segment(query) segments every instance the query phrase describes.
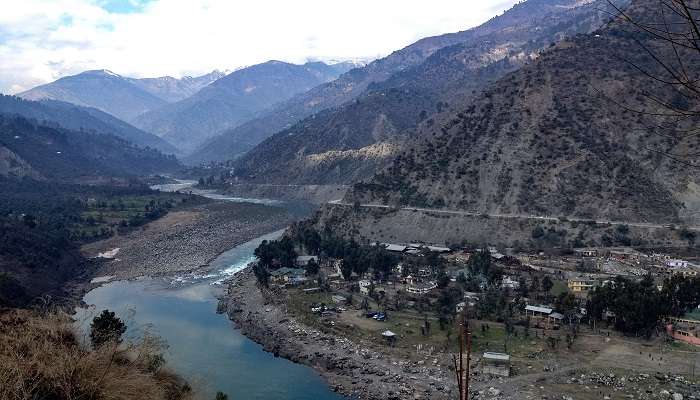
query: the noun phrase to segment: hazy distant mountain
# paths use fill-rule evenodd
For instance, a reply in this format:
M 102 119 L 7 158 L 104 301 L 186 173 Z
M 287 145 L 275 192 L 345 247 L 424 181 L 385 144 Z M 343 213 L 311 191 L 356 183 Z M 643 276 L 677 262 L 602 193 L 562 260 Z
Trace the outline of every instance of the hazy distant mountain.
M 321 84 L 332 80 L 352 66 L 351 64 L 328 65 L 321 62 L 310 62 L 302 65 L 298 65 L 277 61 L 270 61 L 265 63 L 237 70 L 205 87 L 194 95 L 176 103 L 170 104 L 144 114 L 133 120 L 136 126 L 159 135 L 185 151 L 192 149 L 208 138 L 227 128 L 234 127 L 254 117 L 257 112 Z
M 226 72 L 216 70 L 208 74 L 196 77 L 186 76 L 180 79 L 167 76 L 155 78 L 145 78 L 139 79 L 129 78 L 129 81 L 138 87 L 170 103 L 177 102 L 193 95 L 205 86 L 225 76 Z
M 69 103 L 53 100 L 32 101 L 13 96 L 0 95 L 0 114 L 15 114 L 39 121 L 49 121 L 71 130 L 83 130 L 101 134 L 112 134 L 141 147 L 150 147 L 171 154 L 176 152 L 175 148 L 164 140 L 152 134 L 143 131 L 111 115 L 94 108 L 77 106 Z
M 131 176 L 172 171 L 180 167 L 174 156 L 165 156 L 156 150 L 139 148 L 113 135 L 82 132 L 34 122 L 19 116 L 0 115 L 0 176 L 11 177 L 31 177 L 37 179 L 44 179 L 64 181 L 74 181 L 89 177 Z
M 39 86 L 19 94 L 20 97 L 30 100 L 40 100 L 47 99 L 63 101 L 82 106 L 93 107 L 113 115 L 125 121 L 130 121 L 137 116 L 147 111 L 166 104 L 166 101 L 135 85 L 130 78 L 126 78 L 106 70 L 96 70 L 81 73 L 77 75 L 60 78 L 54 82 Z
M 360 97 L 339 107 L 326 110 L 305 119 L 299 123 L 268 138 L 233 164 L 239 174 L 249 180 L 268 183 L 343 184 L 355 182 L 368 177 L 400 151 L 404 143 L 419 134 L 418 125 L 422 124 L 427 131 L 432 132 L 432 126 L 440 121 L 434 114 L 444 114 L 468 102 L 489 84 L 538 57 L 539 53 L 561 39 L 597 29 L 610 19 L 604 10 L 607 0 L 582 2 L 578 0 L 530 0 L 519 4 L 500 16 L 473 30 L 481 33 L 461 43 L 446 47 L 435 52 L 422 63 L 402 70 L 381 82 L 371 84 Z

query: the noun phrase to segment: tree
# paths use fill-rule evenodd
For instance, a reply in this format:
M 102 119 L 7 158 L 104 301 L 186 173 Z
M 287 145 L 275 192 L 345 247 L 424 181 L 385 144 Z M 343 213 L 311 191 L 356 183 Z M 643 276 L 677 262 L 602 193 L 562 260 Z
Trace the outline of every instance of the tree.
M 126 332 L 126 326 L 119 318 L 115 316 L 115 313 L 105 309 L 100 315 L 94 318 L 91 324 L 91 328 L 90 337 L 93 347 L 97 348 L 109 342 L 113 342 L 117 343 L 121 342 L 121 336 Z
M 542 287 L 544 294 L 545 292 L 545 296 L 549 296 L 550 291 L 553 287 L 553 282 L 549 276 L 546 276 L 542 279 L 541 284 Z
M 307 276 L 312 276 L 318 274 L 320 267 L 318 263 L 313 259 L 311 259 L 305 266 L 305 272 Z
M 345 260 L 343 260 L 341 266 L 341 271 L 343 278 L 347 281 L 351 280 L 353 269 L 353 265 Z
M 266 288 L 269 286 L 269 280 L 270 274 L 266 267 L 260 263 L 255 263 L 253 267 L 253 271 L 259 284 Z
M 216 395 L 215 400 L 228 400 L 228 395 L 220 391 L 216 393 Z

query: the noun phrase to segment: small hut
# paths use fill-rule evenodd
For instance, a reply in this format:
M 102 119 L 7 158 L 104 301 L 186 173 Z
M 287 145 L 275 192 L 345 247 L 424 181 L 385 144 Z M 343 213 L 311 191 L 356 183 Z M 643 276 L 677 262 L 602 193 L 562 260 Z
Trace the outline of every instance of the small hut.
M 387 342 L 391 345 L 393 346 L 395 344 L 397 337 L 395 333 L 389 330 L 387 330 L 383 332 L 382 335 Z

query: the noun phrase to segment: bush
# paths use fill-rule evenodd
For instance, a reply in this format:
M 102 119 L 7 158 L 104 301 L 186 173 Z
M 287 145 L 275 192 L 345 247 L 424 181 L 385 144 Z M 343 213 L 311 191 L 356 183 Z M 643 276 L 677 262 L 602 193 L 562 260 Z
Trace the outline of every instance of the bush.
M 93 319 L 91 326 L 90 338 L 94 347 L 97 348 L 109 342 L 121 343 L 121 337 L 126 330 L 126 326 L 120 319 L 115 316 L 115 313 L 108 310 L 103 310 L 101 314 Z
M 5 311 L 0 314 L 0 389 L 0 400 L 39 399 L 112 399 L 116 400 L 147 399 L 180 400 L 190 396 L 188 385 L 176 376 L 159 368 L 157 372 L 149 371 L 147 362 L 162 352 L 162 344 L 153 338 L 144 338 L 138 342 L 123 345 L 118 349 L 106 345 L 92 351 L 82 346 L 72 330 L 73 322 L 68 316 L 57 314 L 41 316 L 25 311 Z

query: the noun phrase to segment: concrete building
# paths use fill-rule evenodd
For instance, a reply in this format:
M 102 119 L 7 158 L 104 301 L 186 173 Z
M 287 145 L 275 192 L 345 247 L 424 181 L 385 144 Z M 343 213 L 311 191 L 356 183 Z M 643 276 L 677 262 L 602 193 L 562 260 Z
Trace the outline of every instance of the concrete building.
M 668 267 L 673 268 L 688 268 L 689 265 L 688 261 L 683 260 L 679 259 L 670 259 L 665 261 L 665 265 Z
M 584 248 L 580 249 L 576 249 L 574 250 L 575 254 L 579 256 L 580 257 L 596 257 L 598 253 L 597 249 L 591 248 Z
M 309 262 L 313 260 L 314 262 L 318 263 L 318 257 L 314 256 L 298 256 L 296 260 L 296 265 L 302 267 L 303 267 L 309 264 Z
M 511 366 L 510 357 L 508 354 L 491 352 L 484 352 L 481 361 L 482 368 L 482 372 L 488 374 L 498 376 L 509 377 L 511 373 Z
M 589 278 L 580 276 L 582 277 L 577 277 L 568 279 L 567 284 L 568 288 L 573 292 L 587 292 L 595 288 L 599 284 L 596 280 Z
M 506 288 L 510 289 L 515 290 L 519 289 L 520 285 L 519 281 L 509 276 L 506 276 L 502 278 L 501 283 L 501 288 L 505 289 Z
M 284 267 L 270 272 L 270 279 L 271 283 L 279 285 L 294 285 L 302 283 L 306 281 L 305 270 L 301 269 L 292 268 L 288 268 Z
M 437 282 L 428 282 L 426 283 L 417 283 L 413 285 L 409 285 L 405 290 L 409 293 L 421 295 L 429 293 L 433 289 L 437 288 Z
M 369 295 L 371 285 L 371 281 L 367 280 L 360 280 L 358 283 L 360 291 L 361 294 L 365 295 Z

